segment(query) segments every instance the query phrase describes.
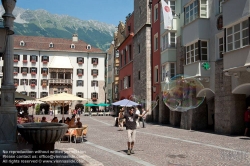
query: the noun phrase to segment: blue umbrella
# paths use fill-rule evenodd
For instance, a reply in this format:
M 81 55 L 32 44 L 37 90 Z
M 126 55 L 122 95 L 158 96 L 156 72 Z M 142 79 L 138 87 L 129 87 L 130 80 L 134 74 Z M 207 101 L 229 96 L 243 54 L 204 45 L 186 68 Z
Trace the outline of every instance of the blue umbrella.
M 118 106 L 122 106 L 129 107 L 140 105 L 139 104 L 127 99 L 123 99 L 123 100 L 118 101 L 114 103 L 111 104 L 113 105 Z

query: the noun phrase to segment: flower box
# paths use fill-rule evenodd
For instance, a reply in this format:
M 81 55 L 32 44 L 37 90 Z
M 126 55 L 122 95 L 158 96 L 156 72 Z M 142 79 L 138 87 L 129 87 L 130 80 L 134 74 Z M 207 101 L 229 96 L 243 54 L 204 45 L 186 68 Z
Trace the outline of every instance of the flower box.
M 30 84 L 31 87 L 35 87 L 37 85 L 34 84 Z
M 97 65 L 98 63 L 97 62 L 93 62 L 93 65 Z
M 49 62 L 47 61 L 43 61 L 42 60 L 43 64 L 47 64 Z
M 94 73 L 91 75 L 95 77 L 98 75 Z
M 82 76 L 83 74 L 82 73 L 78 73 L 78 76 Z
M 82 65 L 83 63 L 84 62 L 80 62 L 79 60 L 78 64 Z
M 17 82 L 16 84 L 15 82 L 14 86 L 18 86 Z
M 27 60 L 23 60 L 23 63 L 27 63 L 28 61 Z
M 46 84 L 42 84 L 43 89 L 44 88 L 48 86 Z
M 19 73 L 17 72 L 13 72 L 14 75 L 17 75 Z
M 47 76 L 47 73 L 42 73 L 43 76 Z
M 22 72 L 22 75 L 27 75 L 27 72 Z
M 18 59 L 14 59 L 14 62 L 18 62 Z
M 96 98 L 92 98 L 92 101 L 96 101 L 98 99 Z
M 36 61 L 35 60 L 31 60 L 31 63 L 36 63 Z
M 31 72 L 31 75 L 36 75 L 36 72 Z

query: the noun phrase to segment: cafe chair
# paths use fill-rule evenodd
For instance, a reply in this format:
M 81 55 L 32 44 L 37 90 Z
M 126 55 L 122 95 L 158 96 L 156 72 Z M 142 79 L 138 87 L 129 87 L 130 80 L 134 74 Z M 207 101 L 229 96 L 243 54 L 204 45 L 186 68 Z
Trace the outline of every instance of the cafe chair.
M 71 136 L 69 132 L 68 132 L 66 133 L 65 133 L 63 137 L 60 139 L 60 143 L 63 142 L 71 142 L 71 137 L 70 139 Z M 67 139 L 67 141 L 64 141 L 65 136 Z
M 76 143 L 77 138 L 81 138 L 81 142 L 83 142 L 83 130 L 85 129 L 81 128 L 76 128 L 75 131 L 76 129 L 75 134 L 72 135 L 74 139 L 75 143 Z
M 85 137 L 87 136 L 88 126 L 89 125 L 83 125 L 82 129 L 83 127 L 83 131 L 82 136 Z

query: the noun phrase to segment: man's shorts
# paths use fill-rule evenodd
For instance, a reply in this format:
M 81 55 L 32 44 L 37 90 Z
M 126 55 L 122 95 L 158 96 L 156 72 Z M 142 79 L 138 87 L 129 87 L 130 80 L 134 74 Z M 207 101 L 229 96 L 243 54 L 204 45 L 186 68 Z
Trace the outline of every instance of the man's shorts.
M 128 142 L 135 142 L 136 134 L 136 130 L 132 130 L 128 129 L 127 131 L 128 137 Z

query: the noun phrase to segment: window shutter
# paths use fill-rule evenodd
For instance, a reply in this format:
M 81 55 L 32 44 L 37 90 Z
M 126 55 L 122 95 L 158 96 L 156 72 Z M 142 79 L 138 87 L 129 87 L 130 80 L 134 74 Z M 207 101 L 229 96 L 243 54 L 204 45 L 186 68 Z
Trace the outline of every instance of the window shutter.
M 98 93 L 96 93 L 96 97 L 98 100 Z
M 32 59 L 32 55 L 30 55 L 30 62 Z
M 227 35 L 226 30 L 227 32 L 227 28 L 225 28 L 224 31 L 224 51 L 225 53 L 227 49 L 227 45 L 226 40 L 227 36 L 225 35 Z
M 47 56 L 47 62 L 49 62 L 49 56 Z
M 198 40 L 198 55 L 200 61 L 201 59 L 201 40 Z M 195 51 L 195 48 L 194 49 Z
M 98 76 L 98 70 L 96 70 L 97 74 Z
M 37 55 L 36 57 L 36 63 L 37 61 Z
M 18 60 L 20 60 L 20 55 L 18 53 Z

